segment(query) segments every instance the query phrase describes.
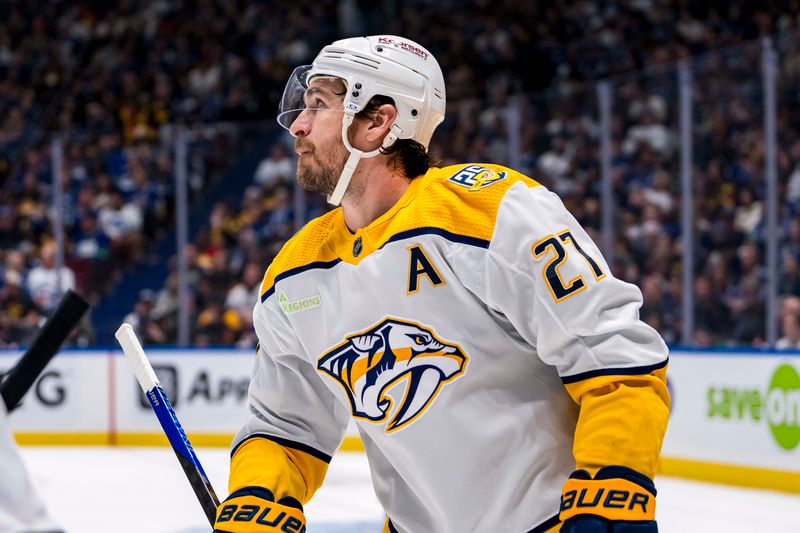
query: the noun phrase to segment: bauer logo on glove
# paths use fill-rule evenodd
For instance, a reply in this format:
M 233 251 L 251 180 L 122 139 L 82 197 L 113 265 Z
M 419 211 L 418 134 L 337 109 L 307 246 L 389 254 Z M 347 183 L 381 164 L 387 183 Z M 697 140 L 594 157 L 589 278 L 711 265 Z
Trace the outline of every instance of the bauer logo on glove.
M 273 493 L 266 489 L 258 487 L 248 487 L 236 491 L 223 503 L 218 512 L 215 524 L 215 532 L 226 533 L 252 533 L 256 532 L 273 533 L 306 533 L 305 520 L 300 503 L 292 498 L 284 498 L 275 503 Z
M 563 522 L 577 515 L 586 514 L 600 516 L 612 521 L 651 521 L 655 519 L 655 500 L 656 492 L 651 480 L 635 471 L 621 466 L 610 466 L 601 468 L 593 480 L 585 470 L 579 470 L 573 473 L 564 486 L 561 499 L 560 516 Z

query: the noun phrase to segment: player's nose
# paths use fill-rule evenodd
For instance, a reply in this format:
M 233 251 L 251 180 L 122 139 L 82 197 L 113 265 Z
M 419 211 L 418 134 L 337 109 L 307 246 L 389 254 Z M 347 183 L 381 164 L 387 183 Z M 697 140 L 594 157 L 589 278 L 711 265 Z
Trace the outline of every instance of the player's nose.
M 311 117 L 311 112 L 307 109 L 303 109 L 292 123 L 289 130 L 291 135 L 296 138 L 299 137 L 303 137 L 308 135 L 310 131 Z

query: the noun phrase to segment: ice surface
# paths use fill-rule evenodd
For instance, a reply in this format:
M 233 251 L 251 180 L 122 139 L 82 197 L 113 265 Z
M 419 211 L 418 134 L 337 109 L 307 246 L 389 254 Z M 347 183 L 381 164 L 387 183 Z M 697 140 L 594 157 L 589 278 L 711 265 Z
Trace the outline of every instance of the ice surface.
M 35 483 L 39 486 L 53 516 L 71 533 L 209 533 L 210 529 L 172 450 L 166 448 L 84 447 L 24 447 L 22 452 Z M 657 518 L 662 532 L 724 532 L 728 533 L 777 532 L 800 532 L 800 495 L 695 482 L 661 476 L 657 478 L 658 496 Z M 384 515 L 372 490 L 365 457 L 358 453 L 339 453 L 332 461 L 325 484 L 306 507 L 309 533 L 380 533 Z M 221 499 L 227 494 L 228 450 L 202 448 L 195 450 Z

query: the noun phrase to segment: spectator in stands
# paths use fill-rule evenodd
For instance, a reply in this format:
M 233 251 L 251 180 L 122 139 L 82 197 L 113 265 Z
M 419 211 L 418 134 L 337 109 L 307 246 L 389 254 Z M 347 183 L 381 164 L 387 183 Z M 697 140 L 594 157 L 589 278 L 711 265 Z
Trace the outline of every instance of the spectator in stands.
M 571 159 L 567 151 L 567 142 L 564 137 L 557 135 L 552 139 L 550 148 L 539 157 L 537 161 L 537 165 L 540 172 L 550 179 L 554 186 L 558 188 L 560 184 L 571 181 L 573 172 L 571 164 Z
M 127 241 L 142 225 L 142 214 L 139 206 L 132 203 L 125 203 L 121 191 L 115 190 L 110 193 L 109 203 L 99 210 L 98 216 L 100 225 L 105 234 L 110 238 L 115 246 L 123 246 Z
M 76 275 L 76 286 L 79 292 L 91 296 L 93 289 L 101 289 L 105 288 L 109 272 L 105 267 L 111 250 L 111 240 L 99 226 L 94 214 L 85 214 L 79 221 L 79 227 L 73 234 L 73 247 L 71 256 L 68 262 Z
M 780 278 L 778 292 L 780 295 L 793 296 L 800 296 L 800 264 L 796 255 L 785 252 L 782 255 L 782 261 L 780 271 Z
M 150 323 L 152 319 L 151 314 L 155 305 L 155 292 L 149 289 L 143 289 L 139 291 L 138 298 L 133 310 L 124 317 L 123 322 L 130 324 L 139 338 L 146 338 Z
M 764 340 L 764 304 L 762 290 L 763 285 L 755 275 L 747 275 L 741 279 L 732 296 L 726 299 L 734 322 L 733 329 L 730 334 L 733 339 L 741 343 L 759 346 Z
M 794 158 L 795 166 L 787 182 L 787 196 L 786 200 L 796 213 L 800 210 L 800 158 L 798 153 Z
M 13 203 L 7 204 L 0 202 L 0 250 L 7 250 L 12 248 L 18 241 L 18 236 L 16 230 L 16 209 Z
M 233 286 L 227 294 L 225 302 L 225 321 L 228 325 L 228 329 L 235 333 L 233 343 L 245 347 L 254 345 L 256 339 L 252 324 L 252 310 L 260 295 L 263 263 L 259 262 L 250 262 L 245 265 L 240 282 Z
M 211 300 L 200 313 L 197 320 L 194 342 L 195 345 L 203 347 L 212 346 L 221 346 L 227 344 L 232 344 L 234 340 L 233 335 L 229 334 L 228 325 L 225 321 L 223 305 L 221 301 L 215 300 Z
M 729 334 L 728 330 L 731 324 L 730 311 L 715 295 L 710 280 L 702 274 L 694 279 L 694 308 L 695 342 L 702 342 L 703 347 L 724 342 Z
M 276 236 L 282 239 L 288 239 L 294 233 L 294 206 L 292 193 L 288 186 L 281 184 L 274 188 L 270 197 L 267 201 L 268 219 L 265 224 L 261 229 L 262 234 L 266 237 L 271 235 Z
M 283 143 L 277 142 L 272 145 L 269 156 L 261 161 L 256 170 L 254 178 L 255 182 L 266 188 L 270 188 L 282 181 L 292 180 L 295 173 L 294 169 L 295 165 L 294 160 L 290 158 L 287 150 Z
M 795 258 L 795 260 L 800 260 L 800 219 L 793 217 L 786 225 L 786 235 L 782 245 L 782 250 L 785 255 L 789 255 Z
M 762 202 L 756 199 L 753 190 L 746 188 L 738 190 L 737 206 L 735 210 L 734 226 L 749 238 L 757 238 L 756 229 L 763 219 L 763 206 Z
M 111 247 L 114 259 L 114 267 L 118 269 L 126 269 L 137 262 L 141 249 L 141 236 L 139 232 L 142 226 L 143 219 L 142 212 L 139 206 L 133 202 L 125 203 L 121 192 L 117 190 L 112 190 L 109 197 L 109 203 L 99 210 L 98 219 L 100 228 L 111 241 Z
M 781 315 L 780 319 L 782 337 L 776 343 L 776 348 L 781 349 L 800 349 L 800 297 L 794 296 L 784 298 L 781 307 Z
M 238 313 L 241 319 L 246 322 L 250 322 L 253 308 L 260 295 L 260 287 L 262 275 L 263 265 L 258 263 L 251 263 L 246 264 L 241 277 L 241 281 L 237 283 L 229 290 L 225 299 L 225 307 Z
M 640 285 L 643 295 L 644 303 L 640 311 L 640 318 L 653 327 L 658 329 L 667 344 L 676 342 L 677 338 L 674 321 L 674 308 L 676 304 L 671 293 L 668 281 L 661 273 L 653 272 L 641 278 Z
M 661 156 L 666 156 L 670 154 L 674 145 L 672 134 L 663 123 L 663 114 L 667 107 L 660 99 L 654 98 L 646 104 L 641 112 L 641 117 L 627 132 L 622 148 L 624 153 L 633 155 L 643 144 Z M 629 109 L 630 113 L 637 114 L 635 103 Z
M 75 276 L 71 269 L 65 265 L 57 270 L 55 262 L 55 244 L 51 241 L 42 246 L 39 256 L 39 264 L 30 271 L 27 281 L 27 289 L 34 303 L 46 313 L 52 312 L 66 290 L 75 288 Z
M 424 20 L 440 20 L 431 48 L 455 82 L 447 98 L 454 118 L 443 124 L 450 157 L 504 160 L 507 150 L 505 111 L 516 95 L 550 87 L 548 92 L 523 99 L 522 169 L 538 167 L 591 234 L 599 228 L 595 86 L 586 82 L 642 68 L 646 71 L 611 79 L 615 97 L 612 136 L 620 256 L 635 262 L 640 272 L 649 272 L 649 246 L 659 245 L 659 273 L 668 285 L 677 274 L 678 253 L 664 254 L 663 234 L 675 243 L 677 194 L 675 61 L 693 52 L 697 78 L 695 156 L 698 218 L 697 269 L 709 278 L 716 301 L 739 290 L 739 273 L 731 270 L 737 248 L 747 240 L 763 247 L 762 153 L 757 38 L 779 30 L 790 39 L 784 58 L 791 67 L 793 33 L 800 25 L 800 4 L 788 3 L 779 10 L 738 0 L 721 5 L 700 4 L 667 9 L 659 2 L 557 4 L 500 0 L 488 8 L 485 2 L 439 3 L 428 1 L 402 7 L 382 3 L 348 2 L 349 11 L 340 11 L 339 3 L 298 0 L 278 3 L 284 17 L 270 17 L 271 3 L 249 3 L 239 11 L 222 2 L 203 2 L 194 7 L 146 0 L 135 11 L 102 5 L 77 7 L 58 3 L 11 3 L 5 12 L 0 48 L 0 248 L 24 253 L 23 284 L 36 249 L 53 233 L 48 215 L 51 175 L 48 131 L 60 131 L 65 137 L 65 167 L 77 200 L 70 204 L 68 226 L 78 235 L 85 217 L 95 217 L 114 240 L 112 226 L 125 228 L 112 195 L 119 188 L 125 202 L 139 209 L 130 238 L 141 244 L 152 241 L 172 224 L 172 152 L 160 146 L 169 124 L 273 117 L 290 66 L 333 38 L 340 24 L 420 37 L 431 30 Z M 282 176 L 293 176 L 293 160 L 277 142 L 253 178 L 264 190 L 256 221 L 229 213 L 222 236 L 230 258 L 237 258 L 239 270 L 256 248 L 267 256 L 293 228 L 291 191 L 272 191 Z M 797 294 L 796 263 L 800 256 L 800 147 L 795 137 L 800 127 L 792 105 L 798 70 L 787 68 L 779 85 L 780 173 L 787 178 L 782 294 Z M 232 158 L 232 151 L 196 140 L 191 177 L 195 192 L 209 185 L 209 172 Z M 136 258 L 129 248 L 111 247 L 109 271 L 131 265 Z M 83 256 L 91 242 L 82 240 L 72 249 Z M 323 210 L 322 201 L 309 197 L 309 210 Z M 625 203 L 629 187 L 637 187 L 635 202 Z M 652 242 L 643 237 L 656 227 L 658 235 Z M 722 332 L 735 329 L 732 317 Z
M 178 294 L 177 290 L 178 280 L 177 276 L 174 272 L 169 275 L 163 288 L 157 292 L 154 306 L 150 314 L 154 320 L 159 321 L 163 317 L 175 316 L 177 314 L 178 302 Z M 158 329 L 162 329 L 162 333 L 155 336 L 156 342 L 160 343 L 169 342 L 169 334 L 160 327 Z
M 39 309 L 28 296 L 23 287 L 23 277 L 17 270 L 6 270 L 3 279 L 3 284 L 0 290 L 0 347 L 15 347 L 29 342 L 37 332 L 39 323 L 43 318 Z

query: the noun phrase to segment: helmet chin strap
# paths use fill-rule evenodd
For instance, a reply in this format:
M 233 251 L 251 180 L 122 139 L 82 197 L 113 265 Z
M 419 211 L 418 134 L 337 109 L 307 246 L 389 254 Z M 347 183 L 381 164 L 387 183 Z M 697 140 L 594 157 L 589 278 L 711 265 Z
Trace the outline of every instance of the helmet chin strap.
M 345 111 L 342 122 L 342 138 L 344 145 L 350 154 L 341 173 L 333 192 L 329 195 L 327 200 L 329 204 L 336 206 L 340 205 L 355 170 L 359 162 L 363 158 L 368 158 L 376 156 L 384 149 L 390 147 L 397 139 L 401 132 L 397 124 L 393 124 L 389 132 L 383 140 L 381 147 L 370 152 L 366 152 L 353 148 L 350 143 L 348 137 L 348 130 L 354 119 L 354 113 L 350 111 Z

